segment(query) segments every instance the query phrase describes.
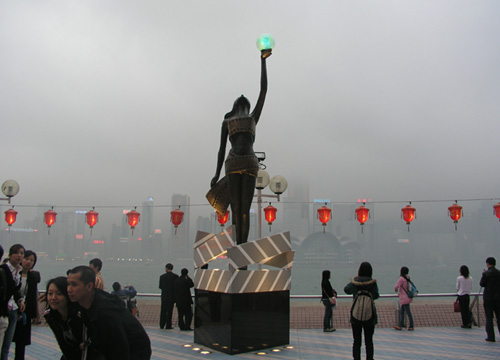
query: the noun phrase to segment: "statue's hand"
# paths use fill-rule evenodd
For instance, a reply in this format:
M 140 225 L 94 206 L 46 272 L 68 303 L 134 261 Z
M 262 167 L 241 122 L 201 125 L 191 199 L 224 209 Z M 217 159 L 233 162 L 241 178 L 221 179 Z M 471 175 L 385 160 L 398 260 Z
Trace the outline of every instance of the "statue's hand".
M 215 175 L 211 181 L 210 186 L 213 187 L 217 182 L 219 177 L 217 174 L 216 177 Z
M 272 50 L 270 49 L 266 49 L 268 50 L 262 50 L 261 53 L 261 58 L 264 59 L 265 59 L 272 55 Z

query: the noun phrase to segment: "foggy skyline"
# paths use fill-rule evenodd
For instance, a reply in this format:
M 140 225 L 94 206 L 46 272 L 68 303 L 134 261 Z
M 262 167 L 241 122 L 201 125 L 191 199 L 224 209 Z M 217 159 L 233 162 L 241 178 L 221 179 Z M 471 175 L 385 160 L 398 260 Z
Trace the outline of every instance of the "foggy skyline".
M 172 194 L 188 194 L 192 204 L 208 204 L 204 196 L 215 171 L 221 121 L 239 95 L 245 94 L 254 107 L 259 89 L 260 63 L 255 41 L 261 33 L 272 33 L 277 45 L 268 61 L 269 88 L 253 149 L 266 152 L 268 174 L 285 176 L 289 183 L 308 182 L 310 199 L 325 198 L 341 202 L 354 202 L 359 198 L 388 201 L 497 198 L 500 170 L 495 158 L 500 110 L 499 34 L 496 19 L 500 6 L 497 1 L 447 1 L 313 2 L 283 1 L 263 2 L 146 1 L 24 2 L 4 2 L 0 8 L 0 90 L 1 141 L 3 152 L 0 182 L 15 178 L 22 187 L 12 204 L 88 207 L 111 206 L 134 207 L 152 196 L 158 205 L 170 205 Z

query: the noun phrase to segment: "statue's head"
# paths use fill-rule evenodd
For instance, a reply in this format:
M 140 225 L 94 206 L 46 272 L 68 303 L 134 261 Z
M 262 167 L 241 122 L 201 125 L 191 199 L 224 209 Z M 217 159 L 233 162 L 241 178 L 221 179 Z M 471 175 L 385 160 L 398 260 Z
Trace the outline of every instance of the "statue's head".
M 236 99 L 233 105 L 233 107 L 231 111 L 225 115 L 225 118 L 231 117 L 235 114 L 240 113 L 248 114 L 250 111 L 250 103 L 248 99 L 243 95 L 240 96 L 240 97 Z

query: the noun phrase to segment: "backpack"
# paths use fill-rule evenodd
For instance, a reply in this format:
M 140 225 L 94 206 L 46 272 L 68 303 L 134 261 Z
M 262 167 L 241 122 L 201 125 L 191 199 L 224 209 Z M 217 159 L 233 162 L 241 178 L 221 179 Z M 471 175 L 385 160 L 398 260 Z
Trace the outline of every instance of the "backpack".
M 407 290 L 405 290 L 406 293 L 409 298 L 413 298 L 418 294 L 418 290 L 415 285 L 411 280 L 407 280 Z
M 351 310 L 351 315 L 355 320 L 360 321 L 366 321 L 371 320 L 374 315 L 374 302 L 372 294 L 366 290 L 359 290 L 354 298 L 353 303 Z

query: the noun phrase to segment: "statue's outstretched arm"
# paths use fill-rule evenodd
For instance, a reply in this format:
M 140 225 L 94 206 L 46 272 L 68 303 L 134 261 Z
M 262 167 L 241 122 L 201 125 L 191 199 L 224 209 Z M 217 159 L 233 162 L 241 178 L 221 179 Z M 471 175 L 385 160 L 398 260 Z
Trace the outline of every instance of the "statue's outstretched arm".
M 228 133 L 227 127 L 225 122 L 223 122 L 221 131 L 221 135 L 220 146 L 217 159 L 217 166 L 215 175 L 211 181 L 211 187 L 213 187 L 218 180 L 220 176 L 220 174 L 224 160 L 225 156 Z
M 261 52 L 261 87 L 259 97 L 257 101 L 256 105 L 251 115 L 254 119 L 256 123 L 258 122 L 263 108 L 267 92 L 268 83 L 267 76 L 266 58 L 271 55 L 271 50 L 265 50 Z

